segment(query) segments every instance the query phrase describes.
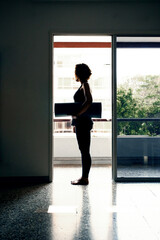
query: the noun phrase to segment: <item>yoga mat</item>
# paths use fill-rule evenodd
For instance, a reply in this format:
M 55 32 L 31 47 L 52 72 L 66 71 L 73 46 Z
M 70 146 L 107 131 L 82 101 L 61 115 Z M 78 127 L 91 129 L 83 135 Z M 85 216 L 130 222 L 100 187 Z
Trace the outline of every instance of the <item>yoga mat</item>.
M 55 103 L 55 116 L 57 117 L 77 115 L 75 114 L 78 113 L 80 109 L 82 104 L 80 103 Z M 85 114 L 87 114 L 93 118 L 101 118 L 102 106 L 103 105 L 99 102 L 93 102 L 89 108 L 86 112 Z

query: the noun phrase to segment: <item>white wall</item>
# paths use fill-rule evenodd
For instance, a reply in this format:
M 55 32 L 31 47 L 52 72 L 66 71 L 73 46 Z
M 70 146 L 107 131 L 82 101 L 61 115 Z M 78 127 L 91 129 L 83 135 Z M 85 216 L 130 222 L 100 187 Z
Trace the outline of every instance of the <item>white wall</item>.
M 50 82 L 49 84 L 51 68 L 50 70 L 49 32 L 58 33 L 77 33 L 100 34 L 104 33 L 111 34 L 160 34 L 160 3 L 157 1 L 127 1 L 85 2 L 55 2 L 45 3 L 22 0 L 21 1 L 15 0 L 9 1 L 2 0 L 0 3 L 0 98 L 0 176 L 49 176 L 49 159 L 51 159 L 51 147 L 50 142 L 51 132 L 49 128 L 49 113 L 51 110 L 49 103 Z
M 54 154 L 52 155 L 56 158 L 76 158 L 80 157 L 80 153 L 75 135 L 71 135 L 70 133 L 70 136 L 56 136 L 55 135 L 53 144 L 54 150 Z M 99 137 L 91 137 L 91 154 L 93 158 L 111 158 L 111 136 L 103 137 L 97 136 Z

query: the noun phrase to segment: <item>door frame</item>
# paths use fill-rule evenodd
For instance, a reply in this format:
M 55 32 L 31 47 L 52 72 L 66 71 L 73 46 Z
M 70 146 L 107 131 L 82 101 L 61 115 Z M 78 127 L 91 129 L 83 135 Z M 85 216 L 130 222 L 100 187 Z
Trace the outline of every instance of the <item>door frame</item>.
M 113 40 L 112 41 L 113 46 L 112 47 L 112 85 L 112 115 L 112 145 L 112 179 L 116 182 L 160 182 L 160 177 L 118 177 L 117 174 L 117 103 L 116 105 L 117 97 L 117 40 L 116 42 L 117 37 L 160 37 L 160 35 L 146 34 L 147 35 L 141 34 L 142 35 L 132 34 L 115 34 L 117 35 L 112 35 Z M 154 43 L 149 46 L 151 49 L 153 45 L 157 46 L 155 47 L 160 46 L 160 41 L 159 44 L 155 44 Z M 147 45 L 146 43 L 146 45 L 145 48 Z
M 112 180 L 117 181 L 117 100 L 116 102 L 117 96 L 117 66 L 116 49 L 117 49 L 116 42 L 116 35 L 112 35 Z
M 53 91 L 53 81 L 54 81 L 53 77 L 53 73 L 54 69 L 53 70 L 54 54 L 53 42 L 54 40 L 54 35 L 63 35 L 74 36 L 78 35 L 85 36 L 110 36 L 112 40 L 111 41 L 111 49 L 112 65 L 111 69 L 112 93 L 112 140 L 112 178 L 115 182 L 117 178 L 116 149 L 116 35 L 104 33 L 61 33 L 53 31 L 50 31 L 49 34 L 49 126 L 48 130 L 49 140 L 48 150 L 49 154 L 48 153 L 49 158 L 48 162 L 49 182 L 53 182 L 53 158 L 54 154 L 53 149 L 54 140 L 53 135 L 53 116 L 54 112 Z

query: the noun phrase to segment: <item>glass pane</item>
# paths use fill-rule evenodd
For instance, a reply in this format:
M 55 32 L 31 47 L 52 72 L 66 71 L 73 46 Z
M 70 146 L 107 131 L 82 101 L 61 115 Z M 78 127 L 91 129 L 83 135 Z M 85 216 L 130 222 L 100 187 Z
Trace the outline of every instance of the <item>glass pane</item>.
M 117 178 L 153 178 L 160 177 L 160 70 L 159 66 L 160 50 L 160 38 L 136 37 L 121 37 L 117 39 Z

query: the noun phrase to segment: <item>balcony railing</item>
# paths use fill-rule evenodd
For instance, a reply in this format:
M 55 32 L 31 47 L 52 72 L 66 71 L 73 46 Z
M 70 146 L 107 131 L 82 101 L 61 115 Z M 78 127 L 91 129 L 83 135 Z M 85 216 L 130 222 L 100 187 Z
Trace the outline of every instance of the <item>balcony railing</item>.
M 147 121 L 160 121 L 160 118 L 117 118 L 117 121 L 124 121 L 122 122 L 126 121 L 124 122 L 129 121 L 127 122 L 132 121 L 144 121 L 142 122 Z
M 54 119 L 53 120 L 54 124 L 55 122 L 54 133 L 69 133 L 73 132 L 71 124 L 71 119 L 63 118 L 56 118 Z M 92 119 L 96 126 L 94 126 L 93 130 L 92 128 L 92 132 L 96 133 L 100 132 L 99 133 L 111 132 L 111 126 L 106 127 L 104 124 L 109 123 L 111 123 L 111 119 L 107 119 L 103 118 L 99 119 L 98 118 L 94 118 Z M 102 123 L 104 125 L 102 125 L 98 123 Z M 99 124 L 99 126 L 96 125 Z

